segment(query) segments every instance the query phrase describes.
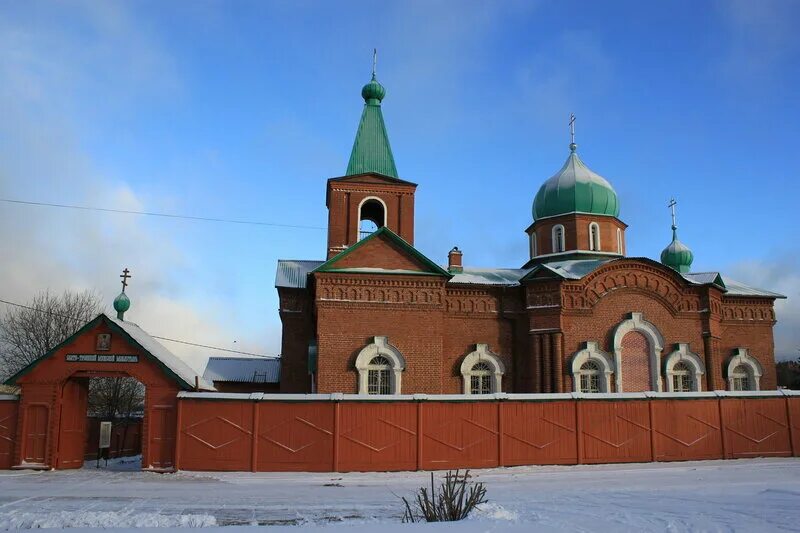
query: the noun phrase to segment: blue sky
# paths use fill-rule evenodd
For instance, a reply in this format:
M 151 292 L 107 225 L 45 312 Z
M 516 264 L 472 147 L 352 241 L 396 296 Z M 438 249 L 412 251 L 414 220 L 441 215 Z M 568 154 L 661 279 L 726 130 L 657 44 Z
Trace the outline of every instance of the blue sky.
M 359 89 L 369 79 L 372 47 L 379 49 L 378 77 L 387 89 L 384 113 L 400 176 L 417 183 L 416 243 L 423 253 L 442 263 L 453 244 L 462 248 L 466 265 L 517 267 L 527 259 L 526 227 L 531 223 L 531 202 L 540 184 L 559 169 L 568 153 L 568 115 L 576 113 L 578 150 L 587 165 L 610 181 L 619 194 L 630 255 L 656 258 L 670 238 L 668 198 L 677 196 L 680 238 L 695 251 L 694 271 L 719 270 L 741 280 L 795 297 L 778 304 L 777 353 L 796 356 L 800 341 L 800 263 L 795 257 L 798 192 L 793 145 L 799 137 L 800 40 L 791 24 L 800 18 L 798 2 L 773 0 L 709 2 L 157 2 L 7 2 L 0 5 L 0 193 L 5 198 L 264 221 L 325 228 L 325 180 L 344 173 L 363 103 Z M 274 275 L 277 258 L 315 259 L 325 257 L 325 229 L 291 229 L 180 221 L 0 204 L 0 238 L 7 247 L 0 269 L 0 296 L 22 302 L 39 289 L 96 288 L 110 302 L 118 291 L 118 273 L 125 265 L 132 270 L 130 318 L 157 335 L 275 354 L 281 343 Z M 175 348 L 201 370 L 209 352 Z

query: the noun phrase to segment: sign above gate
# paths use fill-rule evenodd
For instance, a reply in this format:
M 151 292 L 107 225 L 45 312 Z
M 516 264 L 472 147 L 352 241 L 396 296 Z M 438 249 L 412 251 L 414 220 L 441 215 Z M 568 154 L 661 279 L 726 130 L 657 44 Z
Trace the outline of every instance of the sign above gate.
M 87 362 L 110 363 L 139 363 L 139 355 L 106 354 L 66 354 L 66 362 Z

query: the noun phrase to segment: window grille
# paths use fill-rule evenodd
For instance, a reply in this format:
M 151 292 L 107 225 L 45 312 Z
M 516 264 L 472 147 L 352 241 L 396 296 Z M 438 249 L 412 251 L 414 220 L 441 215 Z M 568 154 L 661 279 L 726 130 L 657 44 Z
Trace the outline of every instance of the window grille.
M 556 253 L 565 251 L 565 245 L 564 226 L 558 225 L 553 228 L 552 232 L 553 248 L 553 252 Z
M 673 392 L 690 392 L 694 390 L 694 381 L 689 367 L 685 362 L 680 362 L 675 364 L 672 371 L 673 387 Z
M 391 365 L 388 359 L 382 356 L 377 356 L 371 360 L 368 366 L 367 385 L 367 390 L 368 394 L 391 394 Z
M 474 365 L 471 370 L 470 383 L 470 390 L 471 394 L 492 394 L 491 377 L 491 368 L 487 363 L 479 362 Z
M 582 365 L 580 369 L 580 392 L 589 393 L 597 393 L 601 392 L 600 381 L 600 368 L 596 362 L 589 360 Z
M 751 390 L 750 370 L 744 365 L 738 365 L 733 371 L 732 379 L 733 391 L 747 391 Z

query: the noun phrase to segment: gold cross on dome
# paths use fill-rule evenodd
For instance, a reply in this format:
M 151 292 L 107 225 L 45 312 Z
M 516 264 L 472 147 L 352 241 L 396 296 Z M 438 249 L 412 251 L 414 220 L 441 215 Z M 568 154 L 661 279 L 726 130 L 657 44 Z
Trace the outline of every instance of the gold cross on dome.
M 122 277 L 122 292 L 124 293 L 127 286 L 127 280 L 132 277 L 129 273 L 130 271 L 126 268 L 125 268 L 120 276 L 121 279 Z

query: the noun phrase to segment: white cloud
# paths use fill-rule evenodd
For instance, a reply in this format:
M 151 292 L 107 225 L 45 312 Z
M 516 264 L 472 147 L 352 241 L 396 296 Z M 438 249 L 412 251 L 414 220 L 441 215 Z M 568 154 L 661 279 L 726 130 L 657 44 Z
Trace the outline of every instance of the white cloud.
M 143 98 L 162 97 L 180 86 L 171 58 L 122 4 L 109 2 L 82 2 L 67 6 L 51 4 L 45 11 L 54 18 L 28 19 L 23 15 L 0 17 L 0 140 L 0 197 L 100 206 L 115 209 L 148 210 L 141 192 L 107 170 L 83 145 L 88 119 L 96 113 L 130 113 Z M 38 290 L 97 289 L 109 305 L 120 289 L 118 273 L 125 266 L 133 272 L 131 291 L 132 307 L 125 318 L 136 321 L 151 334 L 261 353 L 267 343 L 261 334 L 242 339 L 235 331 L 235 325 L 224 319 L 234 302 L 207 299 L 198 303 L 190 281 L 179 274 L 190 269 L 192 258 L 168 232 L 140 217 L 0 203 L 0 237 L 3 259 L 0 263 L 0 298 L 24 303 Z M 164 342 L 200 373 L 211 350 Z M 61 17 L 79 20 L 78 31 L 69 31 L 70 24 L 60 24 Z
M 754 260 L 737 263 L 731 269 L 731 275 L 736 279 L 753 286 L 773 291 L 784 295 L 788 298 L 776 300 L 775 305 L 777 324 L 774 329 L 775 339 L 775 353 L 777 359 L 797 359 L 800 354 L 800 300 L 800 262 L 794 257 L 778 257 L 771 261 L 764 261 Z

